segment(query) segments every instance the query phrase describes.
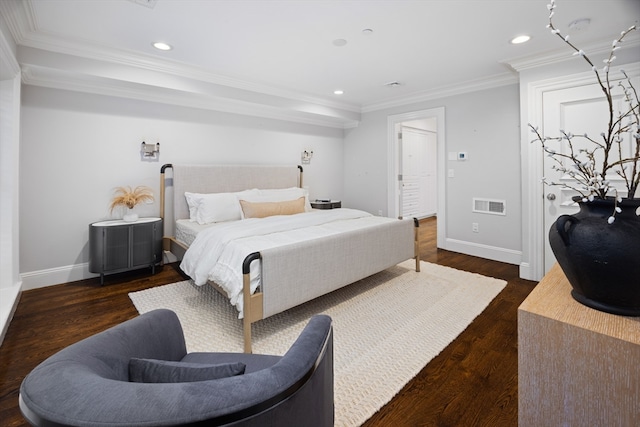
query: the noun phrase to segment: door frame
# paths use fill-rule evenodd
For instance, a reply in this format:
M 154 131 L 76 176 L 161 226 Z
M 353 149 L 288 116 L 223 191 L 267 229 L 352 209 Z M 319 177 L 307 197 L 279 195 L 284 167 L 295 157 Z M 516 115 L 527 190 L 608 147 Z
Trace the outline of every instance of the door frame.
M 437 174 L 438 186 L 437 190 L 438 196 L 437 216 L 438 220 L 437 231 L 437 246 L 442 248 L 445 244 L 446 234 L 446 185 L 445 172 L 446 168 L 445 125 L 445 107 L 438 107 L 429 109 L 388 116 L 387 120 L 388 138 L 388 163 L 387 170 L 388 200 L 387 211 L 389 217 L 398 217 L 399 211 L 398 201 L 399 191 L 397 182 L 399 159 L 399 151 L 396 127 L 403 122 L 426 118 L 435 118 L 437 125 Z
M 522 232 L 523 250 L 529 254 L 528 262 L 524 259 L 520 266 L 520 278 L 539 281 L 544 275 L 544 235 L 547 231 L 544 227 L 544 196 L 545 188 L 542 183 L 543 173 L 543 152 L 539 145 L 530 142 L 535 138 L 526 124 L 541 125 L 543 120 L 543 97 L 546 92 L 593 84 L 595 79 L 592 71 L 542 80 L 529 83 L 527 88 L 528 98 L 528 106 L 527 123 L 522 124 L 521 135 L 521 166 L 523 173 L 522 201 Z M 640 63 L 632 63 L 622 66 L 611 67 L 610 79 L 617 79 L 623 77 L 619 70 L 624 70 L 630 78 L 640 76 Z

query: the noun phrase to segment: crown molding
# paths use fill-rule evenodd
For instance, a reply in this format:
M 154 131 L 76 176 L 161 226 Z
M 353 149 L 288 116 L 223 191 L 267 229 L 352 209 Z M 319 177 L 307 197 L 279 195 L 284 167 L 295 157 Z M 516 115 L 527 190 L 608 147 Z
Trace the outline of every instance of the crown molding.
M 171 75 L 138 68 L 27 47 L 18 46 L 17 58 L 23 70 L 23 82 L 27 84 L 92 93 L 111 94 L 124 98 L 141 96 L 144 100 L 169 103 L 172 96 L 176 104 L 200 108 L 224 111 L 223 106 L 227 106 L 231 112 L 274 118 L 273 112 L 279 111 L 281 120 L 292 120 L 311 124 L 335 127 L 351 127 L 360 121 L 360 113 L 322 106 L 317 104 L 259 93 L 201 81 L 178 75 Z
M 28 38 L 22 45 L 48 51 L 130 67 L 138 69 L 187 78 L 194 80 L 251 92 L 288 99 L 305 103 L 310 103 L 330 108 L 334 108 L 359 113 L 359 107 L 352 104 L 334 102 L 321 98 L 258 83 L 213 73 L 207 70 L 175 61 L 157 58 L 153 56 L 119 49 L 108 48 L 87 42 L 83 43 L 37 34 Z
M 519 79 L 515 73 L 511 72 L 507 72 L 487 78 L 479 79 L 442 87 L 434 90 L 424 91 L 411 96 L 400 97 L 386 101 L 365 105 L 362 109 L 363 113 L 381 110 L 429 101 L 476 91 L 484 90 L 518 83 Z
M 525 70 L 552 65 L 559 63 L 576 59 L 572 52 L 565 47 L 565 49 L 561 49 L 546 53 L 527 56 L 517 57 L 500 61 L 502 63 L 509 66 L 513 69 L 518 72 Z M 583 50 L 590 56 L 595 56 L 607 54 L 611 51 L 612 45 L 612 40 L 601 41 L 603 40 L 584 46 Z M 640 48 L 640 35 L 633 34 L 628 37 L 626 37 L 622 45 L 623 49 L 627 51 Z
M 283 108 L 276 106 L 243 101 L 236 99 L 213 96 L 206 94 L 170 88 L 165 88 L 86 74 L 30 65 L 22 65 L 22 80 L 24 84 L 29 85 L 116 97 L 215 111 L 293 122 L 316 126 L 344 129 L 358 126 L 360 121 L 341 117 L 323 116 L 316 113 Z
M 0 2 L 0 13 L 4 19 L 14 39 L 16 44 L 21 44 L 25 38 L 25 34 L 32 31 L 35 26 L 33 19 L 33 12 L 29 13 L 28 11 L 31 7 L 30 3 L 17 0 L 4 0 Z

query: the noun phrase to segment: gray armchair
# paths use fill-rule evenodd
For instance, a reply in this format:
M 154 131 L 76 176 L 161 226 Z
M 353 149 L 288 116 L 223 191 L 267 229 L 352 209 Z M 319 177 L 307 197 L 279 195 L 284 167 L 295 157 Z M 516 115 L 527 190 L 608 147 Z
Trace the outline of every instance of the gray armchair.
M 286 426 L 332 426 L 334 420 L 333 391 L 333 343 L 331 319 L 324 315 L 314 316 L 284 356 L 275 356 L 238 353 L 187 353 L 182 328 L 176 315 L 171 310 L 154 310 L 67 347 L 44 361 L 28 374 L 20 388 L 19 405 L 24 416 L 34 426 L 166 426 L 181 425 Z

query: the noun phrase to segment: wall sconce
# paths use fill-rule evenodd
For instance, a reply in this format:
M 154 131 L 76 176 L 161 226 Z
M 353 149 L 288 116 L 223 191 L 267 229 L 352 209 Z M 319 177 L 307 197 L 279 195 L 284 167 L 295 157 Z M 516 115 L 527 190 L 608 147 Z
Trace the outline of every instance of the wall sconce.
M 141 160 L 146 161 L 159 161 L 160 143 L 152 144 L 148 144 L 143 141 L 141 144 L 141 148 L 140 152 L 141 156 Z
M 311 150 L 306 150 L 302 152 L 301 156 L 301 160 L 302 164 L 310 164 L 311 159 L 313 156 L 313 151 Z

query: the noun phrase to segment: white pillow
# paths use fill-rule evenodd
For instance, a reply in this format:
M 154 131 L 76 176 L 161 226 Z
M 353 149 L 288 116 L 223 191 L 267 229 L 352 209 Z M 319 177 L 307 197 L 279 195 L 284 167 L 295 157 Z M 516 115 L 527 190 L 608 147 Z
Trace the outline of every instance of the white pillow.
M 192 222 L 196 222 L 197 211 L 200 201 L 202 194 L 193 193 L 185 192 L 185 197 L 188 205 L 190 221 Z
M 228 221 L 237 220 L 241 219 L 240 206 L 237 197 L 232 193 L 219 193 L 217 194 L 207 194 L 202 197 L 197 211 L 196 220 L 200 225 L 205 224 Z
M 245 194 L 238 197 L 241 199 L 250 202 L 279 202 L 295 200 L 299 199 L 301 197 L 305 197 L 305 205 L 304 203 L 305 212 L 310 212 L 312 210 L 308 196 L 308 192 L 306 189 L 297 187 L 290 187 L 292 188 L 278 189 L 265 189 L 253 190 L 257 192 L 250 194 Z
M 190 216 L 190 221 L 195 222 L 202 225 L 211 223 L 238 220 L 242 218 L 240 205 L 238 197 L 245 195 L 249 196 L 256 193 L 258 190 L 246 190 L 246 191 L 235 193 L 212 193 L 208 194 L 192 193 L 185 192 L 185 197 L 189 206 Z

